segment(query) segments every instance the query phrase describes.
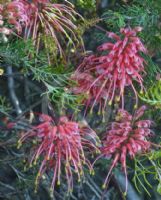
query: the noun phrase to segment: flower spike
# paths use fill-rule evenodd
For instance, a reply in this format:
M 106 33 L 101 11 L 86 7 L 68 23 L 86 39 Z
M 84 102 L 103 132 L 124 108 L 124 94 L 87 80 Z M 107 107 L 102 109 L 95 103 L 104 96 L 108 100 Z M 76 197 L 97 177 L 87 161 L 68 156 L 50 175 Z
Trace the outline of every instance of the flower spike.
M 136 101 L 136 108 L 138 104 L 138 95 L 133 82 L 136 81 L 140 86 L 142 92 L 144 90 L 143 81 L 143 75 L 145 74 L 144 67 L 145 62 L 139 53 L 147 53 L 147 51 L 140 39 L 137 35 L 137 32 L 141 31 L 141 27 L 137 27 L 133 29 L 129 28 L 122 28 L 120 31 L 121 36 L 119 36 L 114 33 L 109 33 L 109 37 L 114 41 L 101 44 L 97 49 L 100 55 L 90 55 L 89 57 L 85 57 L 83 61 L 80 65 L 76 71 L 75 75 L 73 75 L 74 79 L 78 84 L 73 90 L 76 94 L 85 92 L 89 94 L 89 102 L 86 101 L 86 105 L 90 106 L 92 110 L 96 104 L 101 104 L 103 110 L 104 110 L 107 102 L 111 105 L 115 98 L 119 101 L 121 100 L 122 104 L 122 109 L 124 109 L 124 98 L 125 88 L 130 85 L 134 92 Z M 90 81 L 87 82 L 88 79 L 85 77 L 90 77 Z M 92 92 L 95 91 L 95 93 Z
M 111 157 L 113 161 L 111 165 L 107 176 L 103 185 L 104 189 L 105 188 L 109 180 L 109 176 L 111 175 L 112 169 L 118 164 L 116 163 L 120 163 L 125 174 L 126 180 L 126 187 L 125 194 L 127 191 L 127 173 L 126 160 L 129 156 L 132 160 L 137 154 L 145 152 L 150 150 L 152 144 L 148 139 L 149 137 L 153 135 L 153 133 L 150 128 L 152 124 L 152 120 L 139 120 L 139 118 L 143 115 L 145 110 L 145 106 L 143 106 L 137 110 L 133 116 L 125 110 L 121 109 L 118 110 L 118 113 L 116 117 L 116 122 L 112 122 L 108 130 L 105 135 L 105 137 L 103 140 L 103 145 L 100 149 L 101 151 L 101 155 L 95 160 L 97 160 L 103 157 Z
M 30 160 L 30 166 L 36 165 L 39 160 L 42 160 L 40 166 L 36 179 L 35 183 L 38 184 L 40 179 L 47 170 L 53 170 L 53 176 L 51 186 L 51 190 L 54 191 L 55 184 L 60 185 L 61 181 L 61 175 L 64 168 L 65 174 L 68 186 L 68 192 L 72 191 L 73 185 L 73 172 L 74 170 L 78 177 L 79 182 L 84 174 L 83 169 L 83 165 L 85 165 L 89 168 L 90 172 L 93 171 L 92 165 L 91 165 L 89 160 L 85 156 L 84 148 L 88 148 L 90 152 L 98 151 L 98 150 L 94 143 L 96 135 L 93 130 L 88 127 L 84 125 L 83 126 L 78 123 L 74 121 L 70 121 L 66 116 L 60 117 L 58 125 L 53 125 L 52 118 L 47 115 L 43 114 L 39 117 L 41 121 L 39 125 L 34 126 L 32 130 L 24 134 L 19 140 L 19 146 L 28 139 L 32 139 L 36 140 L 36 144 L 32 151 L 32 156 Z

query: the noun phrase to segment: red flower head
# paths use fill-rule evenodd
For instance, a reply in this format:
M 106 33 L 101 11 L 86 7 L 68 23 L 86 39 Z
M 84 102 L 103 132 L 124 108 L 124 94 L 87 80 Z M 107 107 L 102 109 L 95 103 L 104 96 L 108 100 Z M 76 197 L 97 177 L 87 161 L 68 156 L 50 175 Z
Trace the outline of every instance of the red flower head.
M 3 24 L 4 19 L 9 24 L 14 26 L 13 31 L 17 30 L 18 34 L 20 34 L 26 39 L 32 39 L 35 46 L 39 49 L 41 43 L 45 44 L 46 47 L 48 47 L 49 43 L 45 36 L 48 36 L 53 39 L 53 44 L 54 42 L 62 57 L 63 53 L 62 43 L 65 44 L 69 42 L 75 48 L 75 42 L 79 43 L 78 42 L 78 36 L 76 32 L 77 27 L 75 24 L 76 16 L 81 17 L 73 8 L 71 3 L 68 2 L 69 6 L 62 4 L 52 3 L 48 0 L 34 0 L 31 2 L 28 0 L 14 0 L 11 2 L 9 2 L 3 5 L 0 5 L 0 24 Z M 0 30 L 1 32 L 5 30 Z M 58 32 L 59 38 L 57 35 Z
M 40 115 L 41 123 L 33 128 L 32 130 L 28 132 L 20 138 L 19 142 L 19 146 L 27 139 L 32 138 L 37 141 L 36 145 L 32 150 L 33 155 L 30 161 L 30 165 L 36 164 L 39 158 L 43 159 L 42 160 L 36 180 L 36 185 L 38 184 L 39 180 L 42 176 L 47 170 L 53 170 L 54 173 L 51 185 L 51 189 L 54 190 L 55 183 L 60 184 L 61 173 L 65 168 L 65 173 L 68 185 L 68 191 L 71 191 L 73 187 L 73 170 L 77 173 L 79 182 L 83 173 L 83 164 L 87 165 L 90 170 L 93 170 L 89 160 L 85 157 L 84 152 L 84 147 L 92 151 L 97 149 L 92 141 L 95 140 L 96 136 L 94 132 L 88 127 L 81 126 L 77 122 L 69 121 L 67 117 L 61 117 L 59 121 L 58 125 L 53 125 L 52 118 L 47 115 Z
M 104 183 L 104 187 L 105 187 L 107 183 L 112 170 L 117 164 L 119 162 L 120 162 L 125 173 L 127 179 L 126 162 L 126 157 L 129 156 L 132 160 L 136 155 L 137 154 L 142 153 L 148 151 L 150 148 L 151 144 L 147 139 L 148 137 L 152 135 L 152 130 L 151 132 L 150 127 L 152 123 L 152 121 L 148 120 L 137 120 L 144 114 L 145 108 L 145 106 L 143 106 L 137 110 L 133 116 L 126 111 L 121 109 L 118 112 L 118 113 L 116 117 L 116 122 L 112 122 L 107 132 L 104 140 L 103 141 L 103 146 L 101 149 L 101 155 L 97 158 L 104 157 L 111 157 L 113 160 L 109 171 L 105 181 Z M 126 191 L 127 189 L 127 180 L 126 181 Z
M 22 32 L 22 28 L 25 26 L 27 26 L 29 22 L 29 18 L 27 13 L 26 10 L 25 4 L 19 1 L 14 1 L 6 3 L 3 7 L 1 4 L 0 14 L 2 19 L 0 20 L 7 20 L 8 23 L 13 26 L 13 29 L 17 31 L 20 34 Z M 5 27 L 4 26 L 2 30 L 2 27 L 1 29 L 2 34 Z M 9 28 L 10 32 L 11 34 L 11 30 Z M 3 23 L 0 24 L 3 25 Z
M 122 109 L 124 106 L 124 91 L 126 86 L 131 86 L 135 94 L 136 98 L 136 106 L 138 100 L 137 93 L 133 84 L 134 80 L 138 82 L 141 87 L 141 92 L 143 89 L 143 82 L 142 73 L 144 73 L 144 59 L 140 56 L 140 52 L 146 53 L 146 50 L 140 39 L 136 36 L 138 32 L 142 29 L 138 27 L 134 29 L 127 28 L 123 28 L 120 30 L 121 36 L 119 36 L 114 33 L 108 33 L 109 37 L 116 41 L 114 42 L 109 42 L 105 43 L 98 47 L 98 51 L 103 53 L 103 55 L 97 56 L 93 55 L 85 58 L 82 64 L 78 67 L 78 71 L 91 74 L 94 78 L 94 80 L 88 89 L 88 91 L 97 84 L 101 85 L 99 92 L 100 94 L 104 90 L 106 90 L 106 96 L 102 97 L 105 101 L 105 105 L 108 99 L 110 105 L 116 95 L 118 100 L 122 99 Z

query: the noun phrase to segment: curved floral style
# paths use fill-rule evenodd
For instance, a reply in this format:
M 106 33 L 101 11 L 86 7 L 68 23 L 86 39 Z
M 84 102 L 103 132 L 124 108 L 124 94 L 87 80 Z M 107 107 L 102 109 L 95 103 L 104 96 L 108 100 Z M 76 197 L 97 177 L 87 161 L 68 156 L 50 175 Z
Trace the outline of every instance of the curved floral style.
M 119 36 L 111 32 L 107 36 L 116 42 L 109 42 L 105 43 L 98 47 L 98 51 L 102 55 L 91 55 L 88 57 L 86 57 L 78 68 L 76 73 L 86 73 L 93 76 L 93 81 L 86 91 L 89 92 L 96 86 L 99 85 L 98 95 L 93 97 L 92 109 L 97 102 L 98 104 L 100 94 L 104 93 L 104 96 L 101 97 L 104 101 L 104 108 L 108 100 L 110 106 L 116 96 L 117 101 L 122 101 L 122 108 L 124 108 L 124 95 L 125 87 L 130 86 L 133 90 L 135 94 L 136 100 L 136 106 L 138 103 L 138 96 L 134 86 L 133 81 L 138 82 L 141 88 L 141 91 L 143 91 L 143 80 L 142 76 L 145 74 L 144 67 L 144 59 L 140 56 L 139 52 L 147 53 L 146 49 L 137 35 L 137 33 L 141 31 L 141 27 L 138 27 L 134 29 L 126 28 L 122 28 L 120 31 L 121 35 Z M 78 87 L 82 87 L 82 85 L 78 82 Z
M 89 160 L 85 157 L 84 152 L 84 148 L 88 149 L 88 152 L 93 152 L 97 149 L 95 145 L 96 136 L 94 132 L 88 127 L 84 125 L 80 125 L 76 122 L 67 120 L 69 119 L 65 116 L 60 118 L 58 125 L 54 125 L 51 117 L 47 115 L 41 114 L 40 117 L 41 123 L 33 128 L 32 130 L 23 135 L 20 139 L 18 143 L 19 148 L 23 142 L 30 138 L 36 140 L 36 146 L 32 150 L 33 155 L 30 161 L 30 166 L 35 165 L 40 158 L 42 160 L 36 180 L 36 185 L 38 184 L 39 180 L 45 172 L 49 169 L 53 169 L 53 173 L 54 173 L 51 185 L 51 189 L 53 190 L 56 183 L 56 181 L 59 186 L 61 181 L 61 174 L 64 169 L 68 186 L 68 191 L 71 192 L 73 187 L 73 171 L 78 175 L 78 182 L 84 174 L 83 169 L 83 165 L 86 165 L 91 172 L 93 170 Z
M 94 77 L 88 73 L 79 73 L 79 72 L 72 75 L 72 78 L 77 84 L 71 88 L 71 90 L 74 94 L 78 95 L 82 95 L 83 93 L 84 98 L 82 103 L 86 105 L 85 113 L 83 114 L 86 114 L 87 110 L 91 103 L 92 102 L 94 102 L 92 107 L 91 110 L 92 110 L 94 105 L 97 104 L 99 104 L 99 113 L 103 112 L 102 108 L 103 108 L 104 103 L 103 98 L 107 95 L 107 91 L 105 88 L 101 90 L 99 89 L 102 87 L 101 83 L 102 85 L 101 81 L 98 81 L 93 87 L 89 88 L 94 81 Z M 90 90 L 88 89 L 90 88 Z
M 119 109 L 118 113 L 116 117 L 116 121 L 111 123 L 103 141 L 103 146 L 101 149 L 101 155 L 97 158 L 104 157 L 111 157 L 113 160 L 107 176 L 104 183 L 103 187 L 105 188 L 108 181 L 113 168 L 118 164 L 116 163 L 121 163 L 123 171 L 124 171 L 126 178 L 126 192 L 127 190 L 127 175 L 126 162 L 126 158 L 129 157 L 133 159 L 137 154 L 146 152 L 150 150 L 151 144 L 152 143 L 147 140 L 151 135 L 152 137 L 153 133 L 150 129 L 150 125 L 151 126 L 153 122 L 150 120 L 139 120 L 139 118 L 143 115 L 146 108 L 147 107 L 143 106 L 137 110 L 133 116 L 126 111 L 127 110 Z

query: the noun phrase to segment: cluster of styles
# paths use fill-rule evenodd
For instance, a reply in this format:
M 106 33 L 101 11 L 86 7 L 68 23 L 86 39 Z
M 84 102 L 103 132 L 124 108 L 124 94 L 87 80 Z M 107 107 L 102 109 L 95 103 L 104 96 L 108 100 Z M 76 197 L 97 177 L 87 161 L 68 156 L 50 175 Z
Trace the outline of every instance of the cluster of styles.
M 112 157 L 113 161 L 111 165 L 111 167 L 106 178 L 103 188 L 105 188 L 109 177 L 112 170 L 116 165 L 119 161 L 121 163 L 123 171 L 124 171 L 126 178 L 126 189 L 125 193 L 127 190 L 127 177 L 126 162 L 126 158 L 129 154 L 129 156 L 132 160 L 137 154 L 149 151 L 152 144 L 148 141 L 147 140 L 149 137 L 153 135 L 153 133 L 150 129 L 150 125 L 151 126 L 153 122 L 150 120 L 139 120 L 139 118 L 143 115 L 146 108 L 144 105 L 137 110 L 133 116 L 126 111 L 122 109 L 119 109 L 116 117 L 116 121 L 111 123 L 110 127 L 109 125 L 109 130 L 106 132 L 105 137 L 103 140 L 103 145 L 101 148 L 101 156 L 99 157 Z
M 62 44 L 62 40 L 67 43 L 69 43 L 75 47 L 73 39 L 77 42 L 78 38 L 75 32 L 76 32 L 77 26 L 73 23 L 76 19 L 75 16 L 81 16 L 72 8 L 72 4 L 69 3 L 69 6 L 62 4 L 53 4 L 48 0 L 32 0 L 31 2 L 27 0 L 14 0 L 12 1 L 0 6 L 0 27 L 1 25 L 0 31 L 4 36 L 8 35 L 15 34 L 21 35 L 24 39 L 32 39 L 35 46 L 39 50 L 39 45 L 43 42 L 44 36 L 50 36 L 54 42 L 61 56 L 63 56 L 63 50 L 59 40 L 61 39 Z M 59 33 L 59 38 L 57 37 L 57 33 Z M 65 37 L 66 41 L 62 38 Z
M 86 94 L 82 103 L 85 107 L 86 113 L 90 106 L 91 112 L 95 106 L 99 106 L 99 111 L 103 113 L 107 104 L 111 105 L 114 101 L 121 102 L 121 106 L 116 117 L 116 121 L 111 123 L 102 141 L 98 144 L 99 139 L 95 132 L 86 124 L 82 124 L 72 120 L 66 116 L 60 116 L 57 124 L 49 115 L 39 114 L 39 123 L 26 133 L 22 135 L 18 142 L 19 148 L 23 142 L 34 141 L 31 151 L 30 162 L 30 166 L 36 165 L 37 161 L 40 165 L 36 180 L 36 186 L 40 179 L 47 170 L 53 171 L 53 177 L 51 185 L 52 191 L 57 182 L 58 186 L 63 178 L 61 175 L 64 171 L 68 186 L 68 192 L 72 191 L 73 185 L 73 173 L 77 173 L 79 182 L 84 175 L 83 166 L 86 165 L 93 174 L 93 165 L 87 157 L 91 154 L 100 153 L 95 161 L 103 157 L 112 159 L 113 160 L 104 184 L 104 188 L 108 181 L 113 168 L 120 162 L 127 178 L 126 157 L 133 159 L 137 154 L 149 151 L 151 147 L 151 142 L 147 140 L 152 134 L 150 127 L 152 123 L 150 120 L 140 120 L 145 110 L 145 105 L 138 109 L 133 116 L 124 109 L 124 101 L 125 89 L 131 87 L 135 94 L 136 106 L 138 105 L 138 96 L 133 82 L 139 83 L 142 92 L 144 90 L 143 83 L 143 76 L 145 75 L 144 64 L 144 60 L 140 53 L 148 53 L 137 34 L 141 30 L 140 26 L 133 29 L 129 28 L 122 28 L 119 35 L 109 32 L 107 37 L 111 38 L 111 42 L 105 43 L 98 47 L 98 53 L 84 58 L 82 62 L 78 67 L 71 77 L 77 84 L 70 89 L 75 95 Z M 55 43 L 59 51 L 59 55 L 63 55 L 62 42 L 66 40 L 74 45 L 73 42 L 78 39 L 74 31 L 78 28 L 74 23 L 75 17 L 80 15 L 73 10 L 71 3 L 67 6 L 63 4 L 53 4 L 48 0 L 34 0 L 31 2 L 27 0 L 14 0 L 0 6 L 0 32 L 5 36 L 13 33 L 18 35 L 25 39 L 32 39 L 37 50 L 42 42 L 40 37 L 44 34 L 51 36 Z M 59 41 L 64 35 L 66 39 Z
M 100 105 L 100 110 L 104 111 L 106 106 L 107 102 L 111 105 L 115 96 L 117 101 L 122 101 L 122 108 L 124 108 L 124 91 L 126 86 L 131 86 L 135 94 L 136 98 L 136 107 L 138 103 L 137 93 L 133 84 L 133 80 L 134 81 L 138 82 L 141 88 L 141 91 L 143 91 L 143 80 L 142 76 L 145 74 L 144 67 L 144 59 L 140 56 L 140 52 L 147 53 L 146 49 L 137 35 L 137 31 L 138 32 L 142 31 L 140 27 L 136 27 L 135 29 L 123 28 L 120 30 L 121 36 L 119 36 L 111 32 L 107 35 L 116 42 L 109 42 L 105 43 L 98 47 L 99 55 L 92 55 L 88 57 L 85 57 L 83 61 L 72 78 L 77 81 L 78 85 L 74 88 L 73 87 L 73 92 L 76 94 L 86 93 L 88 97 L 85 103 L 87 106 L 91 106 L 91 111 L 95 105 L 99 103 Z
M 85 125 L 81 125 L 73 121 L 69 121 L 66 116 L 60 118 L 58 124 L 54 125 L 53 119 L 47 115 L 43 114 L 39 116 L 41 123 L 36 126 L 31 130 L 20 138 L 18 142 L 18 146 L 19 148 L 24 140 L 31 138 L 35 140 L 35 144 L 31 152 L 33 156 L 30 161 L 30 168 L 32 164 L 36 165 L 37 161 L 40 157 L 43 157 L 43 161 L 41 163 L 39 171 L 37 175 L 36 182 L 36 186 L 38 183 L 38 181 L 46 171 L 48 169 L 53 169 L 54 174 L 51 186 L 51 190 L 54 190 L 55 183 L 57 180 L 57 185 L 60 185 L 60 177 L 61 173 L 64 169 L 62 169 L 62 163 L 65 168 L 65 172 L 68 185 L 68 192 L 71 192 L 73 187 L 73 170 L 78 176 L 78 182 L 80 182 L 82 176 L 84 175 L 83 170 L 83 165 L 86 165 L 89 169 L 92 174 L 93 170 L 92 166 L 87 158 L 84 153 L 84 148 L 87 148 L 89 152 L 94 153 L 100 150 L 95 146 L 93 142 L 97 143 L 96 142 L 97 137 L 94 131 L 89 128 L 89 127 Z

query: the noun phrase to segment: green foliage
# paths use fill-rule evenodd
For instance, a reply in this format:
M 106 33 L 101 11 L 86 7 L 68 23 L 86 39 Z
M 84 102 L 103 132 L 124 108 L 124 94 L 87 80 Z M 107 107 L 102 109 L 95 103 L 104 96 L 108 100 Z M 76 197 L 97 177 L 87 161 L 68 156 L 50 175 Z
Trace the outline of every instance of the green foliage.
M 153 106 L 156 106 L 157 108 L 161 108 L 160 105 L 161 107 L 161 80 L 159 80 L 153 84 L 147 91 L 142 94 L 139 95 L 140 98 L 145 102 Z
M 160 161 L 161 155 L 161 150 L 156 150 L 158 151 L 152 151 L 150 156 L 149 159 L 155 170 L 155 179 L 158 180 L 159 184 L 158 182 L 157 191 L 160 195 L 161 193 L 161 165 Z
M 160 195 L 161 193 L 161 165 L 160 161 L 161 155 L 161 150 L 154 150 L 149 153 L 147 153 L 140 157 L 136 157 L 134 160 L 135 164 L 134 169 L 134 174 L 133 181 L 137 190 L 141 193 L 141 187 L 150 197 L 151 195 L 149 191 L 150 188 L 153 188 L 151 182 L 153 182 L 152 180 L 152 176 L 155 181 L 155 185 L 156 183 L 157 185 L 157 191 Z
M 133 27 L 137 26 L 141 26 L 145 28 L 144 29 L 157 25 L 159 18 L 159 12 L 157 8 L 155 7 L 154 6 L 154 2 L 152 1 L 147 0 L 143 1 L 136 1 L 132 3 L 134 4 L 127 4 L 123 6 L 120 6 L 116 7 L 114 11 L 113 10 L 105 11 L 102 16 L 106 23 L 115 29 L 123 27 L 126 25 L 129 25 Z
M 125 27 L 126 23 L 126 21 L 125 23 L 126 19 L 124 15 L 120 12 L 119 11 L 107 10 L 109 11 L 105 11 L 102 16 L 102 19 L 106 22 L 107 26 L 110 26 L 110 28 L 115 29 L 122 28 L 120 27 Z
M 32 41 L 28 40 L 29 41 L 18 40 L 14 40 L 7 43 L 2 43 L 0 47 L 0 54 L 1 62 L 2 66 L 9 65 L 20 68 L 22 73 L 26 76 L 32 77 L 33 80 L 40 82 L 45 85 L 46 89 L 45 95 L 46 93 L 50 100 L 56 104 L 60 109 L 60 110 L 64 109 L 67 105 L 71 108 L 76 109 L 82 100 L 82 98 L 74 95 L 67 91 L 67 87 L 69 87 L 70 78 L 71 74 L 71 69 L 70 69 L 62 64 L 58 64 L 55 59 L 55 66 L 49 66 L 48 62 L 47 51 L 42 50 L 37 54 L 35 49 L 33 46 Z M 45 36 L 44 41 L 47 45 L 46 47 L 49 51 L 48 52 L 49 54 L 53 52 L 55 47 L 55 43 L 50 42 L 50 38 Z M 2 105 L 1 109 L 3 113 L 7 114 L 7 110 L 4 106 L 4 101 L 2 101 Z
M 151 50 L 157 52 L 157 50 L 161 50 L 161 30 L 159 26 L 160 16 L 160 5 L 156 6 L 156 1 L 148 0 L 142 1 L 136 0 L 131 3 L 121 6 L 123 5 L 119 5 L 113 10 L 108 10 L 103 13 L 102 17 L 107 25 L 107 27 L 116 32 L 119 28 L 123 27 L 128 26 L 134 27 L 139 26 L 143 27 L 143 32 L 142 30 L 141 36 L 148 45 Z M 158 3 L 159 5 L 159 0 Z
M 70 72 L 65 72 L 65 69 L 62 73 L 62 71 L 64 68 L 63 66 L 55 67 L 56 68 L 46 65 L 45 65 L 41 67 L 33 67 L 31 66 L 27 69 L 31 71 L 28 71 L 29 75 L 32 71 L 33 78 L 34 80 L 46 82 L 57 85 L 67 84 L 67 82 L 71 74 Z
M 76 3 L 77 5 L 85 9 L 96 9 L 96 0 L 77 0 Z
M 91 11 L 96 10 L 96 0 L 70 0 L 70 2 L 71 2 L 79 8 L 81 8 L 85 10 L 86 12 L 86 10 Z
M 0 113 L 7 115 L 8 115 L 8 112 L 11 111 L 11 106 L 5 96 L 0 96 Z
M 145 69 L 146 75 L 144 79 L 144 85 L 147 87 L 151 86 L 156 79 L 157 75 L 161 73 L 161 70 L 159 66 L 153 62 L 153 60 L 149 57 L 151 56 L 146 55 L 142 55 L 142 56 L 145 60 Z
M 100 20 L 99 18 L 93 18 L 91 19 L 86 19 L 82 22 L 84 23 L 81 23 L 78 27 L 78 33 L 81 35 L 83 35 L 86 30 L 96 25 Z
M 58 87 L 57 86 L 55 87 L 45 82 L 43 83 L 45 84 L 47 91 L 43 94 L 46 94 L 51 101 L 54 102 L 58 109 L 60 113 L 67 109 L 67 108 L 71 108 L 75 112 L 79 111 L 79 107 L 81 104 L 84 97 L 83 95 L 76 95 L 72 94 L 70 90 L 66 87 L 63 88 L 62 86 Z
M 75 84 L 74 82 L 70 80 L 71 74 L 70 70 L 68 69 L 64 69 L 64 66 L 59 65 L 58 67 L 53 67 L 46 65 L 47 66 L 38 67 L 34 67 L 30 66 L 30 70 L 26 73 L 30 74 L 30 72 L 33 76 L 33 80 L 37 80 L 37 81 L 42 83 L 45 86 L 46 90 L 42 95 L 47 95 L 50 100 L 51 101 L 55 104 L 60 112 L 68 107 L 69 108 L 71 108 L 76 111 L 78 110 L 78 106 L 82 104 L 81 103 L 84 97 L 82 96 L 84 95 L 73 95 L 69 88 L 70 88 L 71 85 Z
M 26 41 L 19 39 L 14 41 L 14 40 L 7 43 L 2 42 L 1 44 L 0 42 L 0 62 L 3 64 L 11 65 L 17 67 L 24 67 L 29 65 L 30 61 L 29 56 L 30 58 L 34 56 L 35 51 L 33 47 L 32 42 L 30 40 Z
M 147 178 L 147 175 L 151 175 L 151 174 L 155 173 L 155 171 L 152 165 L 148 166 L 146 165 L 148 164 L 144 162 L 147 162 L 147 158 L 146 156 L 142 158 L 141 159 L 137 158 L 134 159 L 134 174 L 133 181 L 136 188 L 139 193 L 141 193 L 142 189 L 150 196 L 151 196 L 148 190 L 148 186 L 150 188 L 152 188 L 152 186 Z

